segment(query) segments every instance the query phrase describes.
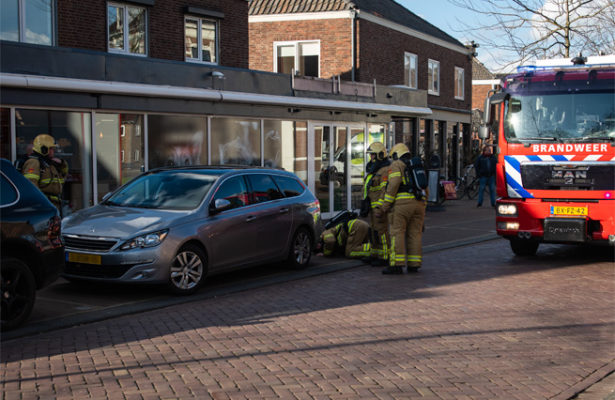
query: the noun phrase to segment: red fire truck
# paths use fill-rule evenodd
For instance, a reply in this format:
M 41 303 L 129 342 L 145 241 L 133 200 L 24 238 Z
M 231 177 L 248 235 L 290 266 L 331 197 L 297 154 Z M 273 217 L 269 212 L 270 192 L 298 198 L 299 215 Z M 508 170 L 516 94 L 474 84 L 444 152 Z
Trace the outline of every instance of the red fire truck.
M 542 62 L 532 66 L 519 67 L 517 73 L 505 77 L 501 83 L 501 89 L 490 93 L 485 102 L 484 125 L 479 130 L 479 136 L 485 140 L 492 131 L 498 148 L 496 223 L 497 233 L 510 241 L 513 252 L 518 255 L 535 255 L 540 243 L 602 243 L 615 245 L 615 55 Z

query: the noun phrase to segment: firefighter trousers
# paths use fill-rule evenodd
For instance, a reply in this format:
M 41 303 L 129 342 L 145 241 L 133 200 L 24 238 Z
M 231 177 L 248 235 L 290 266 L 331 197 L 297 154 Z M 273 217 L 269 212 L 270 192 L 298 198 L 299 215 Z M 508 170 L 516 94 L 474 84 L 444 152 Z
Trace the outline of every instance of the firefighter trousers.
M 394 266 L 407 266 L 411 268 L 417 268 L 421 266 L 422 262 L 422 232 L 426 206 L 425 201 L 414 199 L 399 199 L 394 204 L 391 214 L 391 242 L 389 256 L 389 265 Z
M 345 256 L 351 258 L 357 258 L 368 257 L 370 254 L 370 244 L 368 241 L 368 237 L 369 225 L 363 221 L 356 221 L 352 226 L 347 239 L 345 249 Z
M 373 210 L 370 213 L 370 219 L 371 235 L 370 239 L 371 247 L 371 258 L 388 261 L 388 247 L 390 242 L 388 228 L 389 226 L 387 214 L 383 213 L 378 218 L 375 214 Z

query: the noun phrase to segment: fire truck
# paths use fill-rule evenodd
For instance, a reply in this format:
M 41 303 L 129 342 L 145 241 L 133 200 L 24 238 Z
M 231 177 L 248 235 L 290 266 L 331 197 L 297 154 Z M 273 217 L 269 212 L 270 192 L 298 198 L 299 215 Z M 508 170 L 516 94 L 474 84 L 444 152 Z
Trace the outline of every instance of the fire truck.
M 524 256 L 535 255 L 540 243 L 615 244 L 615 55 L 536 62 L 535 65 L 518 67 L 517 72 L 502 79 L 501 88 L 490 92 L 485 102 L 484 125 L 479 128 L 479 138 L 486 139 L 492 134 L 497 145 L 496 206 L 496 229 L 498 234 L 509 240 L 512 251 L 517 255 Z

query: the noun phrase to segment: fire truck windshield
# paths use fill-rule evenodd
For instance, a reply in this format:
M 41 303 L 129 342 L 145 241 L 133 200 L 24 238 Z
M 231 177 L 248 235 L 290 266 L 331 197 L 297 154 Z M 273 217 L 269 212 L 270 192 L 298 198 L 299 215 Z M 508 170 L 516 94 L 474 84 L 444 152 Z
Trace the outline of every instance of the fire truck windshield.
M 615 141 L 615 96 L 613 92 L 609 91 L 538 93 L 512 93 L 505 102 L 504 129 L 505 136 L 509 142 L 537 141 L 600 141 L 604 140 Z

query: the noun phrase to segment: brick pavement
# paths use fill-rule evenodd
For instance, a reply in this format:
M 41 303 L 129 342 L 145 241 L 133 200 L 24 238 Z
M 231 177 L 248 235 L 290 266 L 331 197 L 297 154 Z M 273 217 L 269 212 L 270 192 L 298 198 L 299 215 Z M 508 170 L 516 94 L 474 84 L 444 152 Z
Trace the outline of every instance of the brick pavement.
M 3 399 L 77 399 L 92 398 L 133 399 L 314 399 L 569 399 L 590 377 L 615 369 L 615 266 L 610 252 L 551 246 L 542 247 L 537 258 L 526 260 L 513 257 L 505 241 L 500 240 L 428 254 L 421 273 L 384 277 L 377 268 L 365 266 L 220 297 L 4 342 L 1 355 L 1 384 Z

